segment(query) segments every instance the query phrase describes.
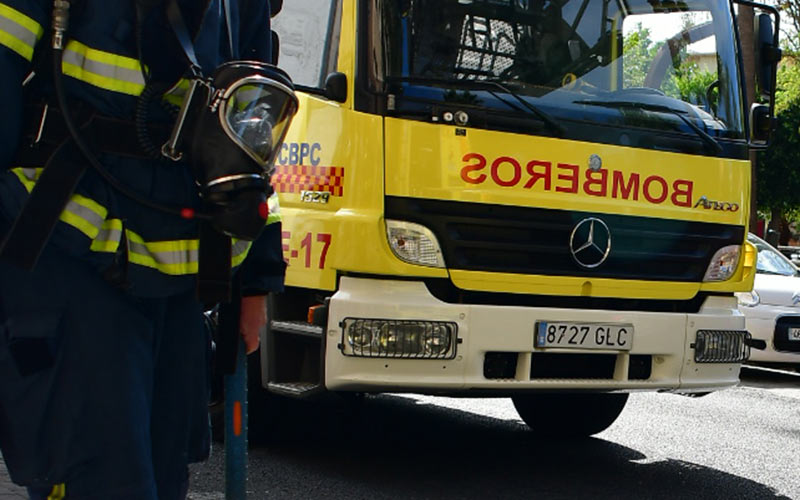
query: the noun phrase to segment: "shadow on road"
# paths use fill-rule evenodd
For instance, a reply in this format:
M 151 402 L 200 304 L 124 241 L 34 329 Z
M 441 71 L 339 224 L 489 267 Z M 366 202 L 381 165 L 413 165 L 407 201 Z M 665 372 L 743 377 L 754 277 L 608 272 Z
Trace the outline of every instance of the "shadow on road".
M 772 489 L 747 479 L 695 464 L 673 460 L 650 462 L 641 452 L 597 438 L 566 442 L 551 440 L 547 428 L 531 431 L 518 420 L 502 420 L 426 404 L 404 397 L 382 395 L 359 401 L 332 399 L 322 409 L 301 404 L 286 409 L 271 444 L 253 446 L 250 453 L 250 498 L 345 499 L 559 499 L 590 498 L 597 499 L 756 498 L 760 499 L 781 498 Z M 213 467 L 204 464 L 206 475 Z M 221 452 L 214 459 L 222 461 Z

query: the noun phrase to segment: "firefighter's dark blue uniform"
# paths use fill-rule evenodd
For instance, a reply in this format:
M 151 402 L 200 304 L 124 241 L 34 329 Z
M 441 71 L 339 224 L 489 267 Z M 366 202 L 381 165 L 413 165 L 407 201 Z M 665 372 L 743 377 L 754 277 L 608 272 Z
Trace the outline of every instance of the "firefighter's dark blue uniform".
M 0 445 L 13 481 L 43 491 L 58 483 L 66 483 L 67 499 L 181 499 L 187 487 L 187 463 L 204 459 L 208 454 L 207 385 L 208 344 L 196 295 L 198 232 L 196 223 L 148 209 L 116 192 L 93 171 L 87 170 L 65 209 L 33 273 L 0 262 Z M 83 0 L 76 2 L 62 64 L 65 87 L 71 101 L 82 103 L 104 116 L 130 120 L 145 86 L 136 40 L 137 24 L 133 1 Z M 31 70 L 34 54 L 46 47 L 49 34 L 51 0 L 0 0 L 0 95 L 4 95 L 4 110 L 0 118 L 0 171 L 0 237 L 5 236 L 36 182 L 42 165 L 16 165 L 17 148 L 23 141 L 23 81 Z M 208 73 L 227 59 L 271 60 L 270 0 L 231 0 L 232 53 L 221 0 L 179 0 L 195 39 L 197 58 Z M 187 165 L 100 152 L 100 160 L 116 178 L 144 196 L 171 206 L 198 206 L 195 183 Z M 280 290 L 285 266 L 281 255 L 279 215 L 271 211 L 267 227 L 255 243 L 234 240 L 232 263 L 241 275 L 245 294 Z M 141 57 L 154 79 L 173 86 L 165 99 L 179 104 L 187 65 L 162 10 L 156 9 L 143 24 Z M 127 251 L 127 278 L 123 286 L 112 285 L 107 277 L 123 244 Z M 168 114 L 155 112 L 150 118 L 167 123 Z M 47 96 L 47 82 L 38 82 Z

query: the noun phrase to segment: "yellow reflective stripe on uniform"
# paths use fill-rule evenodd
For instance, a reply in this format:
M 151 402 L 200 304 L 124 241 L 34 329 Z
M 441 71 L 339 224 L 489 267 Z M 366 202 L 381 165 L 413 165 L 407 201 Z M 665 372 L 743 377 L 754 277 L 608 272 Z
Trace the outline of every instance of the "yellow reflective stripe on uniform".
M 126 229 L 126 234 L 129 244 L 129 262 L 155 269 L 165 274 L 173 275 L 196 274 L 198 269 L 199 245 L 198 239 L 149 242 L 144 241 L 142 237 L 134 232 Z M 253 242 L 242 240 L 233 240 L 231 265 L 235 267 L 241 264 L 246 257 Z
M 128 241 L 128 258 L 131 263 L 151 268 L 168 275 L 179 275 L 196 274 L 198 269 L 199 243 L 197 239 L 159 241 L 145 241 L 140 235 L 129 229 L 124 229 L 121 219 L 106 219 L 108 213 L 107 209 L 95 201 L 74 193 L 60 216 L 60 220 L 79 230 L 92 240 L 90 250 L 98 252 L 116 252 L 119 247 L 123 229 Z M 28 191 L 32 190 L 42 171 L 42 168 L 14 168 L 12 171 Z M 249 241 L 233 239 L 231 265 L 235 267 L 240 265 L 246 257 L 253 242 Z
M 41 25 L 31 18 L 20 12 L 4 4 L 0 4 L 0 43 L 18 54 L 29 61 L 31 61 L 36 43 L 41 37 L 43 33 L 43 29 Z
M 65 483 L 54 485 L 47 499 L 48 500 L 61 500 L 65 498 Z
M 91 251 L 115 253 L 119 247 L 121 239 L 123 227 L 122 221 L 118 219 L 108 219 L 103 222 L 101 229 L 98 234 L 92 242 L 90 247 Z
M 78 229 L 91 239 L 95 238 L 100 230 L 107 215 L 107 210 L 101 205 L 90 199 L 78 194 L 73 194 L 64 209 L 60 215 L 60 219 Z M 42 168 L 15 168 L 11 170 L 18 178 L 29 192 L 32 190 L 41 173 Z
M 182 78 L 170 89 L 165 93 L 163 98 L 169 103 L 176 106 L 181 106 L 186 93 L 189 88 L 191 83 L 189 79 Z
M 29 193 L 33 188 L 36 181 L 41 173 L 42 169 L 30 168 L 13 168 L 11 171 L 15 174 L 23 185 Z
M 60 216 L 61 220 L 79 229 L 91 239 L 95 239 L 102 228 L 107 213 L 106 209 L 92 200 L 83 196 L 74 193 Z
M 198 253 L 199 243 L 197 239 L 147 242 L 139 235 L 132 231 L 126 229 L 125 232 L 129 242 L 128 255 L 131 263 L 153 268 L 165 274 L 175 275 L 196 274 L 198 269 Z
M 253 242 L 244 240 L 232 239 L 232 267 L 239 266 L 245 259 L 248 254 L 250 248 Z
M 143 91 L 145 84 L 140 63 L 136 59 L 98 50 L 87 46 L 75 40 L 70 40 L 66 45 L 63 56 L 63 73 L 97 87 L 112 91 L 138 96 Z

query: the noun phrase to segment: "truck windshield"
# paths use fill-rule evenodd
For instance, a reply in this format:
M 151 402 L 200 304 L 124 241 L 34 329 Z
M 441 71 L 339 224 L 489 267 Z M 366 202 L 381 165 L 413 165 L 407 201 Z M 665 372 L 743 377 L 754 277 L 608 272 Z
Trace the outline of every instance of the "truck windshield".
M 369 49 L 373 57 L 368 72 L 371 91 L 393 95 L 392 110 L 400 116 L 437 121 L 450 117 L 455 108 L 466 112 L 471 126 L 495 129 L 506 129 L 631 146 L 719 155 L 744 138 L 744 122 L 733 16 L 728 0 L 655 1 L 646 0 L 368 0 Z

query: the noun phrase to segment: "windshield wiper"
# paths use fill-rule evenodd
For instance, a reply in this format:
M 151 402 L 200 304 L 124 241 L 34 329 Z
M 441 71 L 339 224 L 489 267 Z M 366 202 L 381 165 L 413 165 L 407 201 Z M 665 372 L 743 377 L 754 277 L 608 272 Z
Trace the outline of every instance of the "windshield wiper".
M 514 98 L 517 101 L 530 113 L 534 115 L 547 125 L 550 130 L 554 132 L 560 137 L 566 132 L 565 128 L 547 113 L 541 110 L 523 98 L 505 85 L 496 81 L 490 80 L 476 80 L 458 79 L 454 80 L 448 79 L 421 77 L 387 77 L 388 80 L 422 85 L 426 84 L 440 86 L 451 86 L 470 87 L 487 91 L 488 93 L 513 109 L 520 110 L 520 109 L 499 96 L 496 92 L 492 92 L 490 88 L 498 89 Z
M 666 106 L 633 101 L 601 100 L 576 100 L 574 104 L 581 104 L 614 108 L 630 108 L 648 111 L 660 112 L 673 114 L 679 118 L 700 137 L 704 144 L 716 154 L 722 153 L 723 149 L 716 139 L 711 136 L 690 120 L 682 111 Z

